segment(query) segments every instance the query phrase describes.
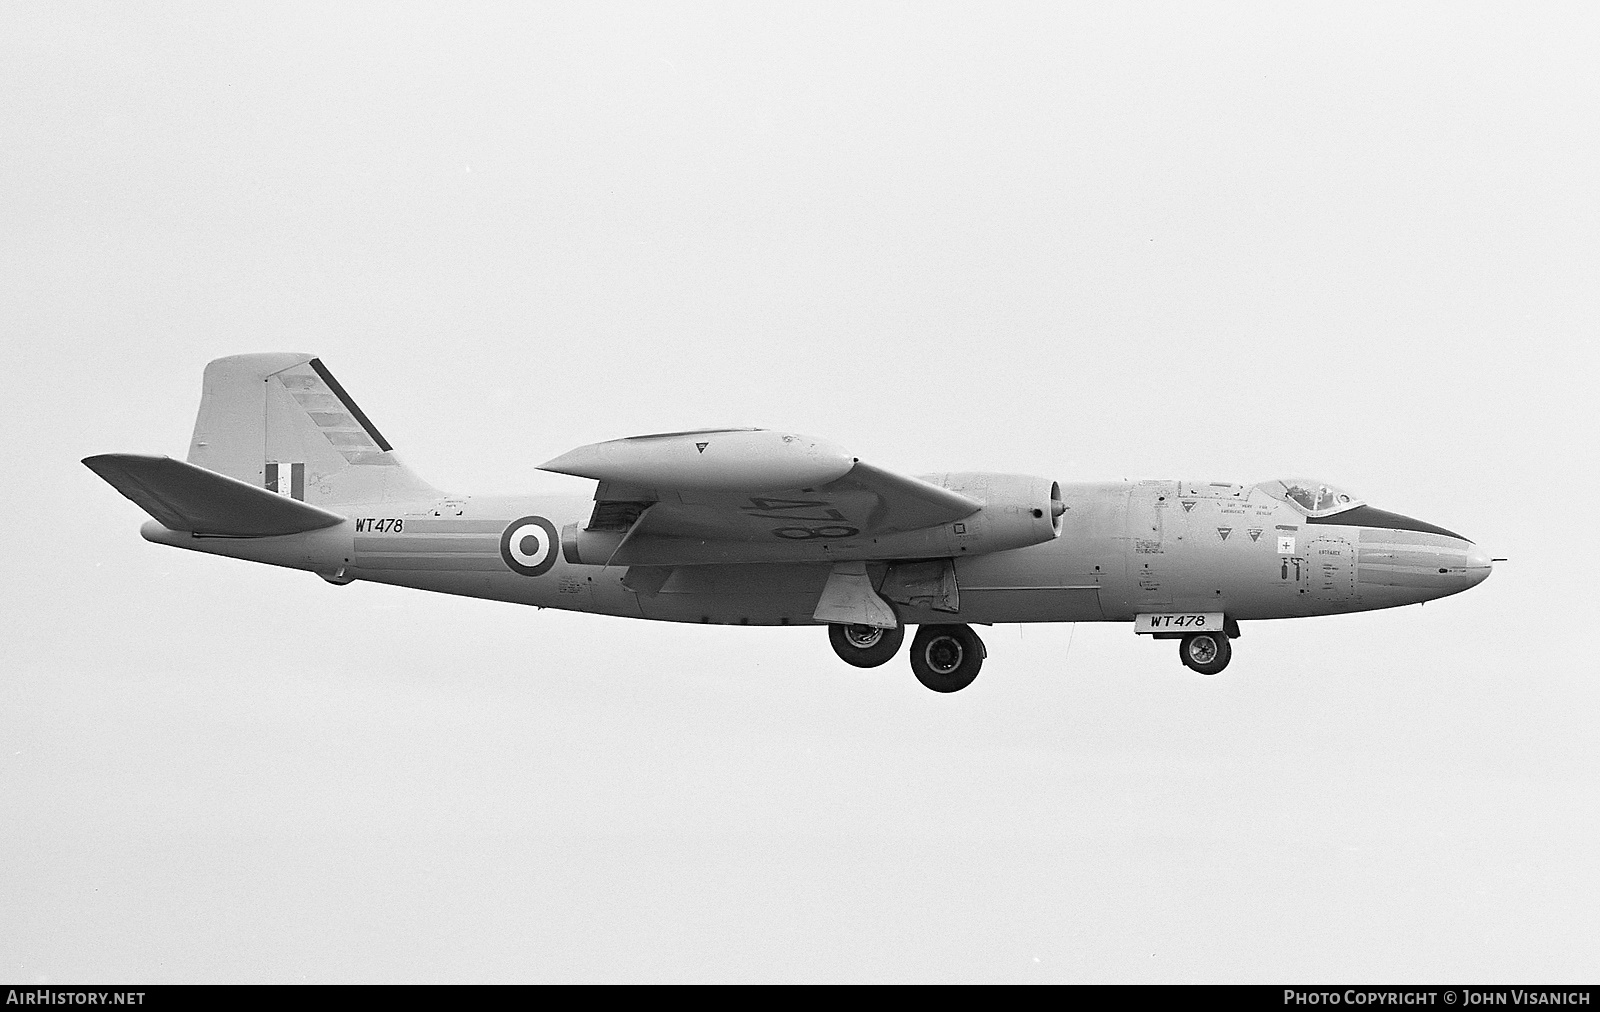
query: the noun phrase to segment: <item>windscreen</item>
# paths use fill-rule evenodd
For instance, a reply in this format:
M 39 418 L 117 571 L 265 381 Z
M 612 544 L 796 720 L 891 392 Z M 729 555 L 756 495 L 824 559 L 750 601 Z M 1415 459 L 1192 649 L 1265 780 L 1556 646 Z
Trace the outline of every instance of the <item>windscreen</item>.
M 1261 483 L 1258 487 L 1272 496 L 1293 505 L 1309 516 L 1322 516 L 1337 513 L 1363 504 L 1364 500 L 1337 487 L 1316 479 L 1302 478 L 1292 478 Z

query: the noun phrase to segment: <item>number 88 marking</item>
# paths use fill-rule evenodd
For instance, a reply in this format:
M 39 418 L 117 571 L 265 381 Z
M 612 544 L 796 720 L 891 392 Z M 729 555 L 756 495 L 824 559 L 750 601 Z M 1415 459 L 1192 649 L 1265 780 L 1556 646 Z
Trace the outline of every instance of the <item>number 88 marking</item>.
M 778 537 L 790 540 L 832 539 L 853 537 L 860 533 L 859 529 L 842 525 L 828 525 L 815 527 L 806 527 L 796 526 L 774 529 L 772 533 Z

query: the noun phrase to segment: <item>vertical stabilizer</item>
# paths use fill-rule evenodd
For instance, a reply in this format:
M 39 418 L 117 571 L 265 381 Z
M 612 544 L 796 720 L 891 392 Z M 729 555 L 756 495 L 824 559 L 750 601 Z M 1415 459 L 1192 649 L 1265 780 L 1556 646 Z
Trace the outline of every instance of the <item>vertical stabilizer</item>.
M 189 463 L 313 504 L 412 501 L 440 498 L 443 494 L 420 479 L 397 459 L 389 444 L 322 363 L 314 356 L 291 353 L 265 353 L 225 357 L 211 362 L 205 370 L 202 399 L 188 456 Z

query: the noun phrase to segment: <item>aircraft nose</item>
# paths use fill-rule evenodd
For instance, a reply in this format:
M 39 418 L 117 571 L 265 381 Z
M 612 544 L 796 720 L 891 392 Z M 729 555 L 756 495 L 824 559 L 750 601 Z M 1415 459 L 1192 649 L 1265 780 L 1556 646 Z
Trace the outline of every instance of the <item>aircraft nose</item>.
M 1465 568 L 1465 575 L 1472 585 L 1479 583 L 1488 577 L 1492 571 L 1492 559 L 1489 552 L 1481 546 L 1473 544 L 1469 544 L 1464 564 Z

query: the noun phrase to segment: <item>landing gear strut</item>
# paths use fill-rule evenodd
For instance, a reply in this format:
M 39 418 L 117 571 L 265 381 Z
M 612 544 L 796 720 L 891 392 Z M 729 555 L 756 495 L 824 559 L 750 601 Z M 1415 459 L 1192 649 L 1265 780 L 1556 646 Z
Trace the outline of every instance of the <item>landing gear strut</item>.
M 1220 632 L 1203 632 L 1184 636 L 1180 642 L 1180 658 L 1184 664 L 1202 675 L 1214 675 L 1225 669 L 1231 658 L 1231 647 L 1228 634 Z
M 910 661 L 915 676 L 926 688 L 945 693 L 957 691 L 969 685 L 977 677 L 986 653 L 982 640 L 965 624 L 921 625 L 911 646 Z
M 829 640 L 838 656 L 851 665 L 863 668 L 876 667 L 890 660 L 898 650 L 904 638 L 904 624 L 888 629 L 856 624 L 829 624 Z

